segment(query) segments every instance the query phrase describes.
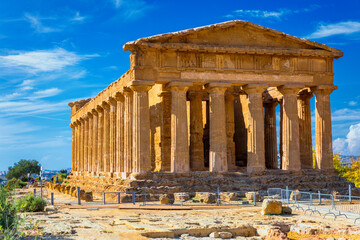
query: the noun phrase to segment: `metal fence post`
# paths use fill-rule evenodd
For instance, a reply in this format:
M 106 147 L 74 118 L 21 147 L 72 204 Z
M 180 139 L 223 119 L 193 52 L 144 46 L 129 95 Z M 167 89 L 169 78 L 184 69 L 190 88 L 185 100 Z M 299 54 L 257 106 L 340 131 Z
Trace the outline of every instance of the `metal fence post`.
M 34 196 L 36 196 L 36 188 L 34 188 Z
M 310 206 L 314 205 L 312 203 L 312 193 L 310 193 Z
M 256 200 L 257 202 L 256 196 L 256 192 L 254 192 L 253 195 L 253 200 L 254 204 L 253 202 L 254 206 L 256 206 Z
M 52 191 L 51 196 L 51 205 L 54 205 L 54 193 Z
M 146 187 L 143 187 L 143 204 L 145 207 L 146 203 Z
M 321 205 L 321 195 L 320 191 L 318 191 L 319 205 Z
M 287 185 L 286 187 L 286 199 L 288 205 L 289 203 L 289 189 Z
M 221 204 L 220 203 L 220 189 L 218 185 L 217 190 L 217 205 Z
M 43 197 L 43 189 L 42 178 L 40 175 L 40 182 L 41 192 L 40 195 L 42 199 Z
M 105 206 L 106 202 L 106 193 L 104 191 L 103 196 L 103 203 Z
M 81 205 L 81 200 L 80 191 L 80 187 L 77 187 L 78 199 L 78 205 Z
M 334 195 L 331 195 L 332 203 L 332 209 L 336 209 L 335 208 Z
M 352 202 L 352 189 L 350 183 L 349 185 L 349 204 L 353 203 Z
M 133 190 L 132 195 L 132 202 L 134 206 L 135 204 L 135 192 Z
M 118 204 L 120 204 L 120 191 L 118 194 Z

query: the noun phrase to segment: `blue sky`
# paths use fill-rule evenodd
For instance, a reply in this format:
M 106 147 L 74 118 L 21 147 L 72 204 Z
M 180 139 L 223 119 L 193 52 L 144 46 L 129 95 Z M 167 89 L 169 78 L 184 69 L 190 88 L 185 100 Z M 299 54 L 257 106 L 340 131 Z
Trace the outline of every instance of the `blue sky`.
M 335 83 L 340 88 L 331 95 L 332 105 L 334 150 L 347 154 L 360 154 L 360 82 L 358 60 L 360 53 L 360 1 L 355 0 L 331 1 L 304 1 L 186 1 L 104 0 L 78 0 L 66 1 L 16 0 L 10 1 L 0 0 L 0 170 L 6 170 L 8 166 L 21 159 L 37 159 L 46 169 L 58 169 L 71 167 L 71 145 L 70 110 L 66 103 L 74 100 L 92 97 L 128 70 L 129 66 L 129 53 L 122 50 L 123 43 L 143 37 L 237 19 L 246 20 L 296 36 L 303 37 L 341 49 L 344 53 L 344 57 L 334 62 Z

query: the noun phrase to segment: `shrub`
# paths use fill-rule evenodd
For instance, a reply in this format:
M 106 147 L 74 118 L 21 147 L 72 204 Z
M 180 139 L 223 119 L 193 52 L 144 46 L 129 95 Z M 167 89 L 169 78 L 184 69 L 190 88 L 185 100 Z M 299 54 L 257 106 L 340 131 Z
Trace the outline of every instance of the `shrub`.
M 27 176 L 28 174 L 32 175 L 33 174 L 39 174 L 41 168 L 39 162 L 35 160 L 23 160 L 23 159 L 18 162 L 14 164 L 14 166 L 8 168 L 8 172 L 6 176 L 7 179 L 9 180 L 13 178 L 22 179 L 20 180 L 26 181 L 28 177 Z
M 11 194 L 4 187 L 0 187 L 0 236 L 5 233 L 10 231 L 15 228 L 16 228 L 18 221 L 18 219 L 16 215 L 17 211 L 12 197 Z
M 19 179 L 14 178 L 10 180 L 9 180 L 6 186 L 4 187 L 9 191 L 11 191 L 15 189 L 16 188 L 22 188 L 26 186 L 28 184 L 24 182 L 23 182 Z
M 46 205 L 46 201 L 40 197 L 39 196 L 37 197 L 32 194 L 29 194 L 24 197 L 25 198 L 19 199 L 16 203 L 16 208 L 18 211 L 27 212 L 38 212 L 43 211 Z
M 56 177 L 58 177 L 58 180 L 60 184 L 67 178 L 68 174 L 65 172 L 61 172 L 57 174 L 52 177 L 53 181 L 53 183 L 56 183 Z

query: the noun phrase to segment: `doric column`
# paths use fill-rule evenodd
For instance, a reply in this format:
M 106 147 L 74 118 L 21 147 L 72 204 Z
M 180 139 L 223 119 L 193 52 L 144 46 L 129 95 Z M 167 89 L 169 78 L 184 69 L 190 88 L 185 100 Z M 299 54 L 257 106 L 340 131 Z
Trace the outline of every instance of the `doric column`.
M 263 104 L 263 100 L 262 95 L 267 86 L 265 85 L 249 84 L 244 87 L 244 89 L 248 96 L 248 107 L 247 122 L 248 136 L 247 145 L 248 152 L 247 161 L 247 170 L 249 173 L 261 171 L 265 170 L 265 152 L 264 129 L 264 121 Z
M 312 142 L 311 119 L 311 112 L 310 99 L 312 98 L 313 94 L 307 90 L 299 92 L 298 99 L 298 109 L 299 123 L 300 145 L 300 160 L 302 169 L 313 169 L 312 146 Z
M 104 171 L 104 167 L 103 162 L 104 164 L 103 157 L 103 145 L 104 139 L 103 141 L 104 135 L 104 111 L 102 107 L 101 106 L 97 106 L 98 118 L 98 131 L 97 154 L 97 173 L 103 172 Z
M 109 172 L 114 173 L 115 172 L 117 167 L 116 154 L 116 115 L 117 109 L 116 111 L 117 106 L 117 102 L 114 98 L 110 97 L 109 96 L 108 101 L 108 102 L 110 106 L 110 110 L 109 129 L 110 127 L 109 134 L 109 157 L 110 167 Z
M 88 170 L 88 145 L 89 127 L 89 120 L 87 115 L 85 115 L 84 118 L 84 160 L 83 171 L 87 172 Z
M 190 170 L 189 156 L 188 135 L 187 110 L 187 104 L 186 93 L 190 84 L 191 83 L 185 82 L 170 82 L 169 85 L 171 91 L 172 97 L 171 104 L 171 172 L 189 172 Z
M 92 129 L 92 167 L 91 171 L 94 173 L 98 172 L 98 165 L 99 160 L 98 156 L 97 152 L 98 154 L 98 113 L 94 108 L 92 111 L 93 120 Z
M 78 173 L 80 170 L 80 156 L 81 158 L 80 150 L 81 138 L 80 140 L 81 129 L 80 122 L 78 119 L 76 122 L 76 168 Z
M 83 116 L 81 119 L 80 117 L 80 158 L 79 171 L 82 172 L 84 171 L 84 156 L 85 146 L 84 142 L 85 138 L 85 121 Z
M 104 101 L 102 104 L 103 112 L 104 112 L 103 117 L 104 121 L 103 122 L 103 132 L 104 136 L 103 137 L 103 167 L 103 172 L 109 173 L 110 171 L 110 137 L 109 139 L 110 133 L 110 107 L 108 103 Z
M 190 167 L 192 171 L 200 171 L 204 170 L 204 156 L 203 135 L 203 123 L 202 108 L 202 104 L 203 92 L 189 92 L 188 97 L 190 101 Z
M 129 173 L 133 172 L 132 171 L 132 126 L 133 106 L 133 93 L 130 88 L 125 88 L 123 94 L 125 98 L 125 111 L 124 118 L 125 116 L 124 125 L 124 172 Z
M 275 109 L 278 103 L 274 101 L 268 103 L 264 103 L 265 115 L 265 124 L 264 122 L 265 130 L 265 164 L 267 169 L 278 169 L 277 146 L 276 121 L 276 109 Z
M 76 122 L 72 122 L 70 125 L 70 126 L 72 129 L 72 170 L 70 171 L 75 172 L 76 172 Z
M 151 170 L 151 162 L 150 139 L 150 120 L 149 103 L 149 99 L 148 92 L 155 83 L 151 81 L 142 81 L 136 80 L 131 82 L 131 86 L 130 86 L 134 93 L 133 96 L 133 161 L 133 173 L 140 173 L 147 172 Z
M 337 89 L 337 86 L 321 85 L 323 86 L 318 86 L 311 89 L 315 94 L 315 123 L 316 145 L 315 149 L 316 151 L 316 169 L 333 169 L 333 160 L 332 137 L 331 112 L 330 101 L 330 95 L 333 90 Z
M 277 88 L 283 96 L 283 101 L 282 108 L 283 106 L 282 122 L 283 126 L 282 131 L 282 169 L 287 170 L 301 170 L 300 155 L 299 127 L 299 121 L 297 105 L 297 95 L 300 90 L 303 86 L 299 85 L 284 85 Z
M 234 136 L 235 132 L 234 105 L 235 95 L 232 93 L 225 93 L 225 105 L 226 123 L 226 127 L 227 147 L 227 161 L 228 167 L 231 171 L 232 170 L 236 168 L 236 164 L 235 145 L 235 140 Z
M 210 118 L 210 133 L 209 135 L 210 139 L 209 162 L 209 171 L 214 172 L 224 172 L 228 171 L 227 154 L 227 148 L 226 125 L 225 98 L 224 94 L 227 88 L 232 85 L 225 83 L 208 83 L 209 96 Z
M 93 132 L 93 126 L 92 128 L 93 122 L 93 117 L 92 113 L 89 112 L 87 115 L 88 119 L 88 148 L 87 153 L 88 151 L 87 157 L 88 155 L 87 160 L 88 164 L 87 165 L 87 170 L 88 172 L 92 172 L 92 146 L 93 142 L 92 138 Z
M 115 143 L 116 147 L 116 165 L 115 172 L 124 172 L 124 99 L 125 101 L 124 96 L 120 93 L 115 94 L 115 99 L 117 103 L 116 111 L 116 139 Z

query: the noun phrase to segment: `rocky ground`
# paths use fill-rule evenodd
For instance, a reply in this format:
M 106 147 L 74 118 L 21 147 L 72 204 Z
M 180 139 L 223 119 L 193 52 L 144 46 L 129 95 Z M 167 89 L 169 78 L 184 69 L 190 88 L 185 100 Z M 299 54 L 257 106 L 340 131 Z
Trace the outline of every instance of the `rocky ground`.
M 104 208 L 100 205 L 80 209 L 70 205 L 64 205 L 49 208 L 47 212 L 21 214 L 25 220 L 25 232 L 31 236 L 39 236 L 43 239 L 168 239 L 224 239 L 228 238 L 237 239 L 360 239 L 360 225 L 354 225 L 353 220 L 340 217 L 334 221 L 331 216 L 325 219 L 317 215 L 309 216 L 300 211 L 296 211 L 291 215 L 260 215 L 261 205 L 256 206 L 247 205 L 222 208 L 214 206 L 203 209 L 192 209 L 172 210 L 168 207 L 164 210 L 134 209 L 120 209 L 114 205 L 110 208 Z M 64 199 L 69 197 L 64 194 Z

